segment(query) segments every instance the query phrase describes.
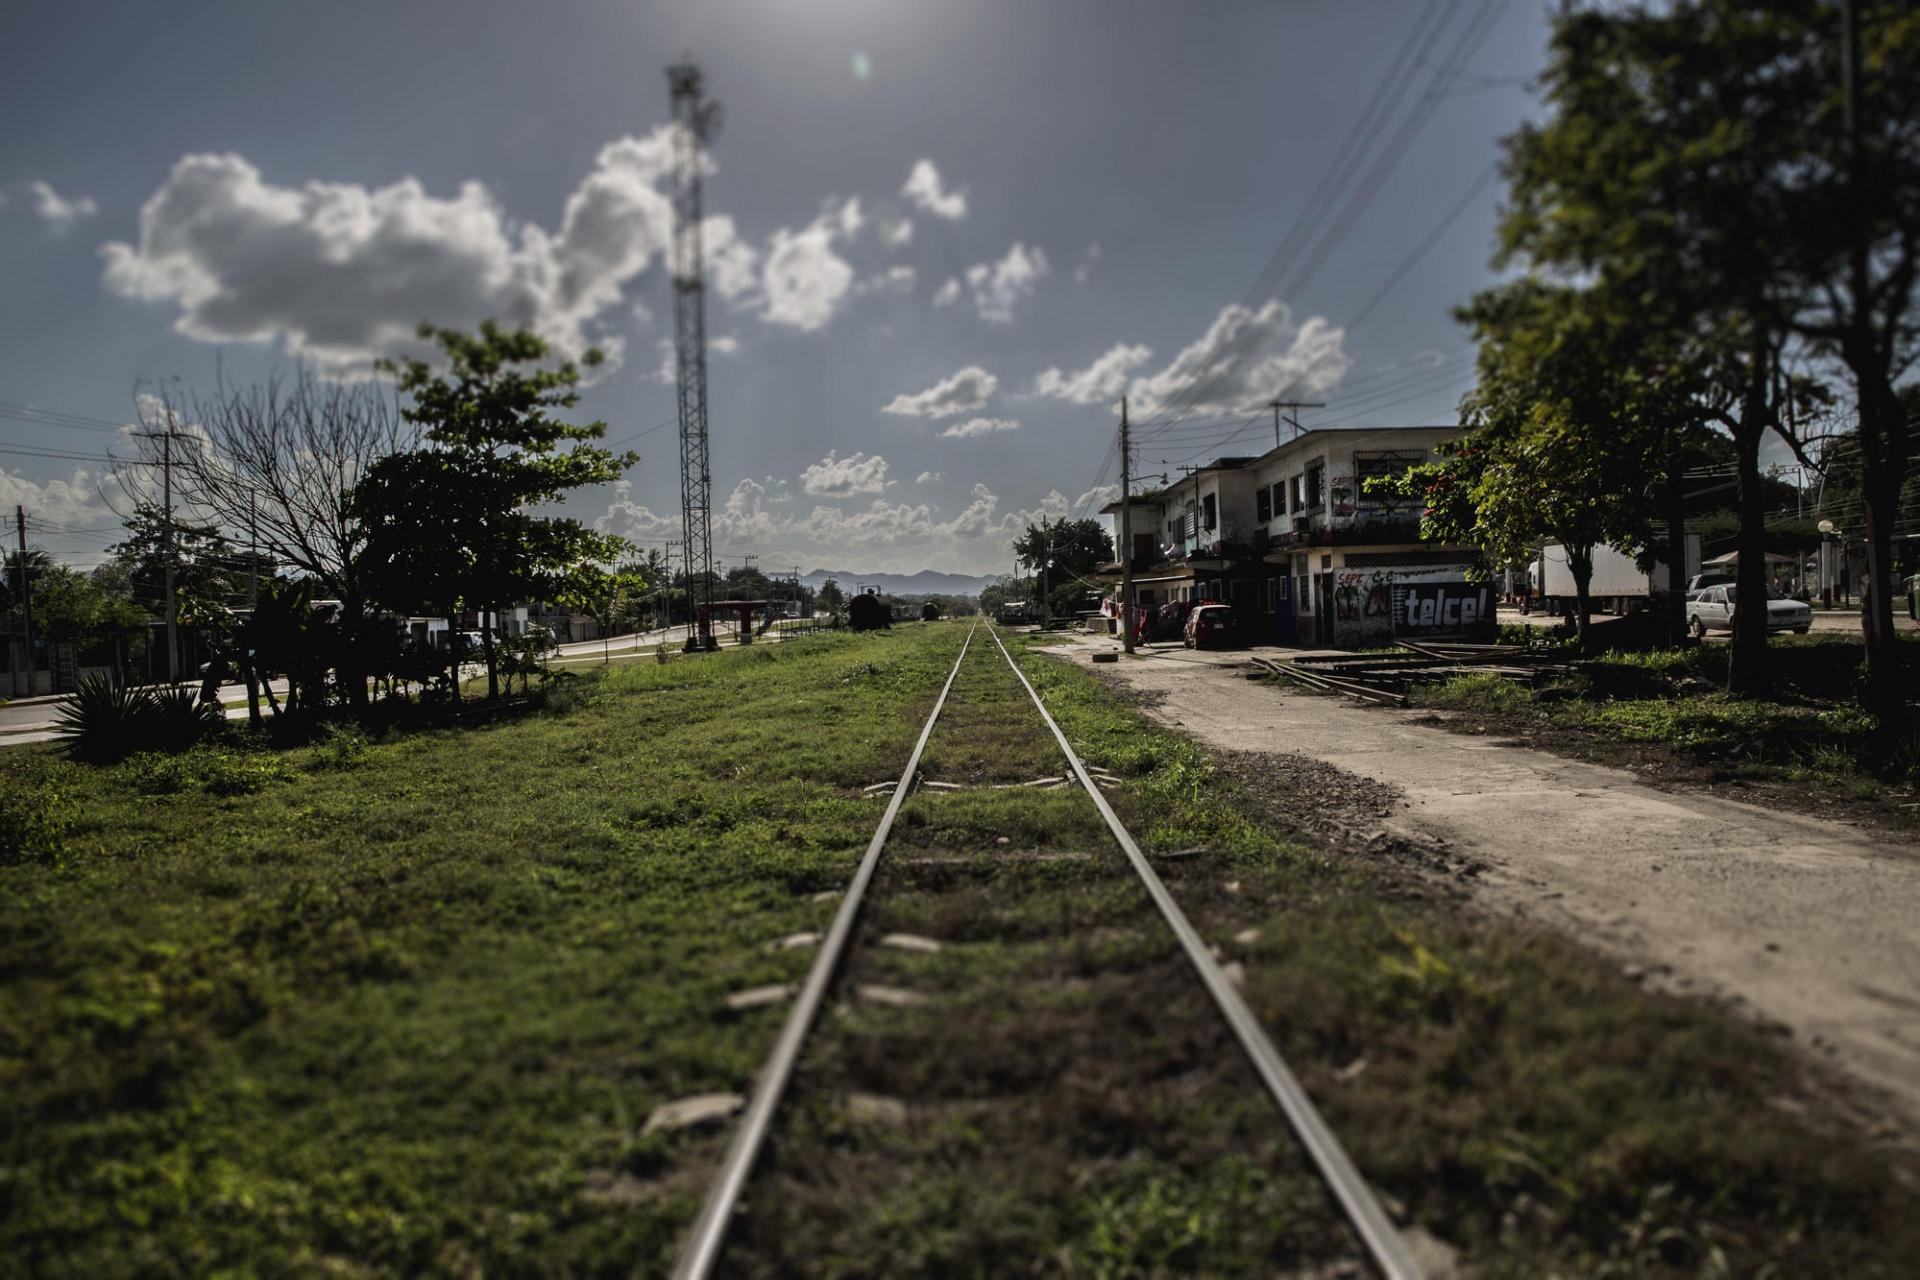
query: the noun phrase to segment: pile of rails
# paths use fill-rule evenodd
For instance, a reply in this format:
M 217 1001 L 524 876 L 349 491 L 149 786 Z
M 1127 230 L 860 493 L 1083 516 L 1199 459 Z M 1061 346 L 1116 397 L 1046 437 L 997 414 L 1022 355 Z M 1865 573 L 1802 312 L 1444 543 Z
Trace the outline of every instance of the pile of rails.
M 1395 652 L 1381 653 L 1301 656 L 1284 662 L 1255 657 L 1254 664 L 1304 686 L 1393 706 L 1405 706 L 1411 684 L 1443 681 L 1464 675 L 1490 674 L 1532 687 L 1545 678 L 1569 674 L 1573 668 L 1562 651 L 1543 647 L 1491 644 L 1454 644 L 1401 642 Z

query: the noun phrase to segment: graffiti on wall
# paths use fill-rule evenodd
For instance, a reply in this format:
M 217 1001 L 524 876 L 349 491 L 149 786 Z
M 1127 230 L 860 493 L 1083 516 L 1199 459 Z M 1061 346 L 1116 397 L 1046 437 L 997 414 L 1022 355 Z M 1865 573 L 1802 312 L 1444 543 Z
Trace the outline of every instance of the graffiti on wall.
M 1396 636 L 1430 639 L 1489 639 L 1494 626 L 1492 587 L 1469 582 L 1466 565 L 1344 568 L 1329 574 L 1335 643 L 1351 646 L 1391 643 Z
M 1355 513 L 1356 489 L 1354 477 L 1350 475 L 1334 476 L 1329 487 L 1329 499 L 1331 506 L 1331 515 L 1336 518 L 1349 518 Z

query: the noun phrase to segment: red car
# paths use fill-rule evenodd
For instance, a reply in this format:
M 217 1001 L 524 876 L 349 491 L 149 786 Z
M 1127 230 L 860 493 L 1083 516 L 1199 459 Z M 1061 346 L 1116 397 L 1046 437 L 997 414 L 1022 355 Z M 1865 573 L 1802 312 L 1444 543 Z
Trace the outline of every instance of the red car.
M 1212 643 L 1228 642 L 1234 639 L 1236 629 L 1232 607 L 1225 604 L 1201 604 L 1192 610 L 1186 622 L 1184 633 L 1185 647 L 1200 648 Z

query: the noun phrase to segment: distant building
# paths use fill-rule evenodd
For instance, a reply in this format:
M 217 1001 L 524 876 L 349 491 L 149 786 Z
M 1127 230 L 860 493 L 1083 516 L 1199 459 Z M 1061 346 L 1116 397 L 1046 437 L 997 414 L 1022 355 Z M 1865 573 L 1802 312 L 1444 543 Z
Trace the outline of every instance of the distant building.
M 1455 427 L 1311 430 L 1261 455 L 1222 457 L 1167 486 L 1131 499 L 1135 604 L 1143 610 L 1203 600 L 1232 603 L 1247 637 L 1255 642 L 1350 647 L 1390 644 L 1397 638 L 1489 638 L 1495 628 L 1493 587 L 1467 579 L 1482 555 L 1475 547 L 1420 540 L 1421 504 L 1365 492 L 1367 479 L 1395 475 L 1434 458 L 1436 447 L 1459 433 Z M 1101 569 L 1100 580 L 1116 596 L 1122 567 L 1118 561 Z M 1119 542 L 1121 504 L 1104 507 Z

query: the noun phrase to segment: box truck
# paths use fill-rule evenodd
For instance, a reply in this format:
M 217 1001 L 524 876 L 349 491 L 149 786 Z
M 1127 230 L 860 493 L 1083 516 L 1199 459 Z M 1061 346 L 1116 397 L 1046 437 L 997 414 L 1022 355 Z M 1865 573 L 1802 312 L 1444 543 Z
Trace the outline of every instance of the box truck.
M 1700 547 L 1698 535 L 1686 535 L 1686 562 L 1677 584 L 1664 561 L 1656 559 L 1651 572 L 1641 570 L 1634 557 L 1607 546 L 1595 547 L 1589 594 L 1594 610 L 1622 614 L 1646 607 L 1653 599 L 1676 587 L 1684 591 L 1687 578 L 1699 571 Z M 1571 613 L 1575 602 L 1575 586 L 1564 546 L 1549 543 L 1529 567 L 1529 581 L 1537 602 L 1543 602 L 1551 614 Z

